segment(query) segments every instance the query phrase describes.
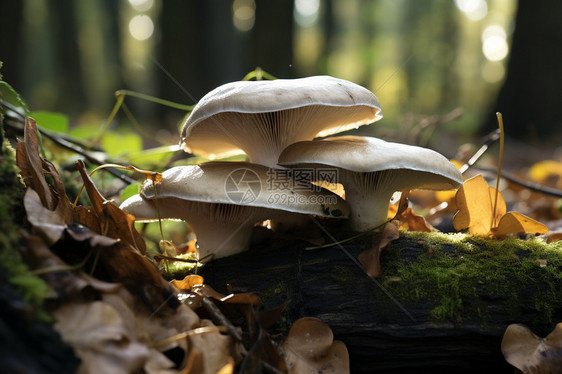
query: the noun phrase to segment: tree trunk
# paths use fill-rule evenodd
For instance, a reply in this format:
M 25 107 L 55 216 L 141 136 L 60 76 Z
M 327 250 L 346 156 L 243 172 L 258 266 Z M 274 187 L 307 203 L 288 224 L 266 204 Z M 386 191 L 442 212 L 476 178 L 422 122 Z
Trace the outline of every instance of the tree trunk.
M 507 134 L 522 140 L 546 143 L 557 140 L 562 133 L 562 114 L 559 109 L 561 92 L 560 81 L 562 74 L 562 66 L 559 62 L 562 57 L 561 49 L 556 47 L 562 45 L 562 30 L 559 25 L 560 15 L 562 11 L 562 2 L 556 1 L 546 1 L 538 2 L 530 0 L 519 0 L 506 79 L 500 93 L 496 104 L 492 109 L 493 114 L 498 111 L 503 114 Z M 497 128 L 496 117 L 492 114 L 488 116 L 485 132 Z
M 252 49 L 254 56 L 253 61 L 261 68 L 279 78 L 294 78 L 295 73 L 292 67 L 293 59 L 293 1 L 271 1 L 257 0 L 256 5 L 255 26 L 253 32 L 254 44 Z M 256 66 L 251 66 L 250 70 L 254 68 Z M 274 32 L 275 38 L 271 37 Z
M 458 373 L 479 370 L 497 373 L 512 373 L 513 369 L 504 360 L 500 350 L 501 339 L 507 326 L 516 322 L 528 325 L 538 335 L 545 336 L 562 317 L 562 282 L 556 274 L 562 262 L 562 254 L 559 250 L 550 252 L 546 267 L 541 268 L 535 260 L 547 253 L 532 242 L 513 239 L 502 242 L 487 241 L 467 239 L 458 245 L 448 239 L 402 234 L 382 256 L 383 276 L 373 281 L 345 252 L 355 259 L 371 243 L 366 237 L 344 245 L 305 251 L 305 243 L 298 241 L 273 240 L 254 250 L 208 263 L 200 271 L 206 283 L 221 292 L 227 292 L 227 284 L 236 292 L 258 292 L 267 309 L 291 299 L 285 317 L 291 322 L 303 316 L 318 317 L 331 327 L 336 339 L 344 341 L 349 349 L 352 373 L 389 372 L 426 372 L 431 369 Z

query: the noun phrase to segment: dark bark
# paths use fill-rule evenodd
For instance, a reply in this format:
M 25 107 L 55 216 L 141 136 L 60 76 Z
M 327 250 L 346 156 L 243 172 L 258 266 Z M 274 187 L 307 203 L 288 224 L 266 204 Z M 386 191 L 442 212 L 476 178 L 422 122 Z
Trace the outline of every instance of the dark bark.
M 290 299 L 285 322 L 291 322 L 303 316 L 318 317 L 331 327 L 336 338 L 345 342 L 350 353 L 352 373 L 382 372 L 387 373 L 442 371 L 447 372 L 467 372 L 476 370 L 498 373 L 512 373 L 513 369 L 503 359 L 500 349 L 501 340 L 506 327 L 515 322 L 530 325 L 538 335 L 545 336 L 561 317 L 562 301 L 553 306 L 553 322 L 546 318 L 540 318 L 528 296 L 543 292 L 540 288 L 509 278 L 510 287 L 497 288 L 497 293 L 489 293 L 486 277 L 475 277 L 473 286 L 479 290 L 477 295 L 461 298 L 461 305 L 457 312 L 441 318 L 432 315 L 440 298 L 447 298 L 448 288 L 440 295 L 416 300 L 404 295 L 395 285 L 406 280 L 397 280 L 396 263 L 412 264 L 432 254 L 418 239 L 403 237 L 392 243 L 391 249 L 382 255 L 383 276 L 375 282 L 371 279 L 338 247 L 304 251 L 305 244 L 301 242 L 272 241 L 263 248 L 209 263 L 199 270 L 206 283 L 220 291 L 227 292 L 226 285 L 230 285 L 235 292 L 259 292 L 266 307 L 272 307 Z M 344 246 L 355 259 L 368 245 L 369 241 L 361 239 Z M 432 286 L 427 280 L 420 279 L 412 284 L 402 284 L 402 289 L 418 289 L 423 293 Z M 454 258 L 466 257 L 453 246 L 445 246 L 439 250 Z M 523 306 L 516 308 L 508 306 L 513 297 L 506 294 L 516 289 L 516 299 L 521 300 Z M 454 274 L 455 269 L 439 269 L 444 274 L 443 282 L 450 282 L 445 274 Z M 552 279 L 560 294 L 558 300 L 562 300 L 561 280 Z M 513 269 L 515 275 L 524 271 L 522 267 Z M 478 309 L 481 316 L 471 312 Z M 276 249 L 264 250 L 267 245 Z

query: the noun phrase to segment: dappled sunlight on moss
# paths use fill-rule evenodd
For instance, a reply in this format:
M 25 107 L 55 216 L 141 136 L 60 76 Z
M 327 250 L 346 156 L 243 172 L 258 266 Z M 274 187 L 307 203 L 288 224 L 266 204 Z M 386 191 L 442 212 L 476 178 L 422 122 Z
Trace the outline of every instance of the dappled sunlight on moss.
M 415 240 L 426 249 L 413 261 L 397 261 L 398 255 L 396 248 L 389 250 L 390 261 L 386 262 L 383 255 L 383 277 L 399 277 L 400 281 L 384 282 L 391 293 L 405 302 L 416 303 L 423 301 L 431 303 L 430 317 L 436 320 L 445 320 L 456 323 L 475 321 L 485 325 L 489 316 L 489 305 L 499 310 L 509 319 L 526 312 L 533 314 L 536 323 L 553 322 L 554 312 L 562 306 L 562 242 L 547 244 L 542 238 L 536 238 L 525 240 L 510 238 L 501 241 L 484 239 L 465 234 L 457 234 L 402 232 L 401 236 Z

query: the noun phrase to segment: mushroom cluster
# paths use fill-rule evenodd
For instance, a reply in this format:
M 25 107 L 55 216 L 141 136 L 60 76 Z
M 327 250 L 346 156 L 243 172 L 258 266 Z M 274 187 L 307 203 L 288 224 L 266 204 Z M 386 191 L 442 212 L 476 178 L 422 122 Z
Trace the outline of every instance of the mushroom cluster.
M 145 182 L 140 193 L 124 201 L 120 208 L 136 216 L 137 220 L 182 219 L 192 223 L 198 240 L 200 258 L 210 254 L 217 258 L 237 253 L 247 248 L 253 225 L 268 218 L 286 222 L 307 215 L 335 218 L 350 218 L 351 228 L 357 231 L 368 231 L 384 223 L 393 192 L 415 188 L 436 189 L 456 189 L 462 184 L 461 174 L 446 158 L 432 150 L 365 137 L 346 136 L 315 140 L 375 122 L 383 117 L 376 95 L 365 88 L 351 82 L 327 76 L 315 76 L 306 78 L 286 80 L 232 82 L 216 88 L 201 99 L 183 125 L 181 132 L 181 145 L 185 151 L 212 159 L 245 152 L 250 162 L 230 162 L 212 161 L 196 166 L 174 167 L 162 173 L 162 183 Z M 321 186 L 339 182 L 345 190 L 345 199 Z

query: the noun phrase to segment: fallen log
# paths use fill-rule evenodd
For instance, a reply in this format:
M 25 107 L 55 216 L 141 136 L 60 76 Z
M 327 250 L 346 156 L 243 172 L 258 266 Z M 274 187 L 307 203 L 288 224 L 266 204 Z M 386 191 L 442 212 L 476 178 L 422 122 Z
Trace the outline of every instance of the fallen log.
M 376 279 L 368 277 L 355 260 L 360 253 L 369 248 L 372 239 L 365 237 L 331 247 L 312 250 L 305 249 L 311 244 L 297 240 L 271 239 L 245 253 L 209 262 L 199 270 L 206 283 L 221 292 L 259 292 L 266 309 L 290 300 L 281 329 L 300 317 L 310 316 L 319 318 L 331 327 L 336 339 L 342 340 L 349 349 L 352 373 L 472 372 L 476 370 L 497 373 L 513 373 L 513 368 L 506 363 L 500 351 L 501 338 L 510 323 L 524 323 L 540 336 L 546 336 L 562 318 L 562 243 L 547 244 L 540 239 L 523 240 L 511 238 L 501 241 L 480 239 L 463 234 L 411 233 L 403 232 L 381 256 L 382 276 Z

